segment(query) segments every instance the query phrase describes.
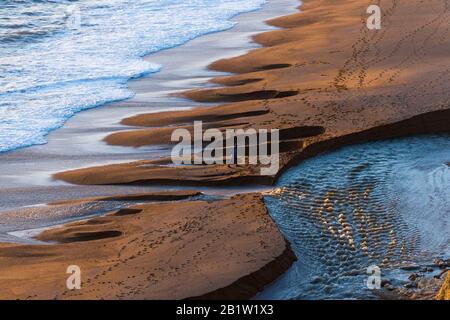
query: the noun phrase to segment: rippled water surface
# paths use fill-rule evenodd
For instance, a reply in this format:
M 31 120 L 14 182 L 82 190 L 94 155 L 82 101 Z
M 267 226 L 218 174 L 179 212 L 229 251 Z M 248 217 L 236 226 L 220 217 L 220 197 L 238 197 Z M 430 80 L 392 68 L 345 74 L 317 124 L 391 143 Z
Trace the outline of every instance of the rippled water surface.
M 367 267 L 377 265 L 381 268 L 382 278 L 400 282 L 406 279 L 411 272 L 406 271 L 409 267 L 430 265 L 435 257 L 449 258 L 450 254 L 450 136 L 424 136 L 356 145 L 310 159 L 291 169 L 282 176 L 275 190 L 266 196 L 265 200 L 273 217 L 291 243 L 296 254 L 299 259 L 288 272 L 263 292 L 257 298 L 294 299 L 333 299 L 374 298 L 373 292 L 367 289 Z
M 50 131 L 63 125 L 65 121 L 77 112 L 113 101 L 129 98 L 133 93 L 128 90 L 127 80 L 158 71 L 161 67 L 143 59 L 145 55 L 176 46 L 202 35 L 231 28 L 234 24 L 230 19 L 237 14 L 258 9 L 266 0 L 60 0 L 0 0 L 0 152 L 46 142 L 45 136 Z

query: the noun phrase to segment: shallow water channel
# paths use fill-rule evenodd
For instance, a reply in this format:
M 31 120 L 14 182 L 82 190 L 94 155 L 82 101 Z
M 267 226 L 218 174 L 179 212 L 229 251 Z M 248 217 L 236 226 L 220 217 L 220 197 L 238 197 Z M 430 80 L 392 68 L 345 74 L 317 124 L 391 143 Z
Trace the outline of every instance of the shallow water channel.
M 374 292 L 367 287 L 367 268 L 373 264 L 381 269 L 381 277 L 401 286 L 405 283 L 412 270 L 432 265 L 436 256 L 447 259 L 450 255 L 450 136 L 420 136 L 354 145 L 307 160 L 285 172 L 274 190 L 266 195 L 265 200 L 272 216 L 290 243 L 299 260 L 285 274 L 256 297 L 272 299 L 350 299 L 375 298 Z

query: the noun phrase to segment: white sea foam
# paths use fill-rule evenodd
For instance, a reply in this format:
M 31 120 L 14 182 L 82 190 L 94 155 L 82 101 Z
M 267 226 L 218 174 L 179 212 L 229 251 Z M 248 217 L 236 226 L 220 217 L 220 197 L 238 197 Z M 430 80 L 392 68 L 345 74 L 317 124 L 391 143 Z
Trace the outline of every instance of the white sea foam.
M 267 0 L 91 0 L 69 1 L 31 1 L 5 0 L 0 5 L 0 152 L 47 142 L 45 136 L 51 131 L 63 125 L 65 121 L 76 113 L 108 102 L 129 98 L 134 94 L 127 88 L 127 80 L 159 71 L 162 67 L 143 60 L 143 56 L 165 49 L 180 45 L 201 35 L 228 29 L 234 25 L 230 19 L 237 14 L 258 9 Z M 67 29 L 67 11 L 73 5 L 78 6 L 81 17 L 81 27 L 75 30 Z

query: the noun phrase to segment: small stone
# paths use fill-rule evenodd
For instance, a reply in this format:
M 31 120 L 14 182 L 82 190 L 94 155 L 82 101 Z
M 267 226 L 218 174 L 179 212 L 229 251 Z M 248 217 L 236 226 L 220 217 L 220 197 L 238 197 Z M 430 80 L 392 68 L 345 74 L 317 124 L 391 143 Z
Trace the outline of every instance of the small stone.
M 445 261 L 439 258 L 435 258 L 434 260 L 434 264 L 436 264 L 439 268 L 443 269 L 446 268 L 447 264 Z
M 437 279 L 441 279 L 449 270 L 447 269 L 445 269 L 441 271 L 439 275 L 435 275 L 434 278 Z
M 381 282 L 381 286 L 383 287 L 387 287 L 391 285 L 391 282 L 388 280 L 382 280 Z
M 323 288 L 323 289 L 325 293 L 330 294 L 333 288 L 332 286 L 328 285 Z
M 414 273 L 412 274 L 407 278 L 411 281 L 416 281 L 420 276 L 420 275 L 416 273 Z
M 312 278 L 310 282 L 312 284 L 317 284 L 323 281 L 322 280 L 320 277 L 316 276 L 317 277 Z

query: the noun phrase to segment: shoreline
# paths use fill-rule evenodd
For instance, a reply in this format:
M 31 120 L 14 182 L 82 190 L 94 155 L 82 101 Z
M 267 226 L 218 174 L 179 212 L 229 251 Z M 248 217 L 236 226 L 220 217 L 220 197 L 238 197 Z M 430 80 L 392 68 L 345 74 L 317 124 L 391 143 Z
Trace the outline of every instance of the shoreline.
M 439 28 L 441 9 L 439 4 L 425 5 L 419 1 L 397 6 L 387 0 L 386 18 L 389 22 L 383 30 L 370 33 L 362 27 L 365 6 L 360 3 L 352 2 L 337 5 L 326 0 L 311 0 L 302 5 L 302 12 L 274 19 L 268 23 L 283 29 L 258 34 L 255 38 L 263 47 L 238 57 L 220 60 L 209 65 L 212 70 L 234 74 L 211 80 L 223 86 L 188 91 L 185 96 L 195 101 L 216 103 L 225 102 L 219 106 L 197 108 L 193 110 L 144 114 L 123 119 L 122 123 L 128 130 L 111 134 L 106 139 L 110 145 L 123 147 L 167 145 L 169 133 L 177 126 L 182 127 L 197 119 L 207 119 L 208 126 L 222 128 L 281 128 L 282 155 L 280 172 L 273 176 L 262 177 L 255 174 L 257 168 L 246 166 L 226 166 L 170 167 L 148 160 L 61 172 L 54 177 L 70 183 L 83 185 L 124 184 L 166 184 L 189 185 L 194 182 L 200 185 L 224 185 L 228 183 L 255 183 L 272 184 L 284 170 L 305 158 L 349 144 L 415 134 L 449 132 L 450 111 L 446 104 L 450 97 L 445 96 L 445 87 L 442 83 L 448 76 L 442 65 L 450 65 L 441 55 L 440 49 L 450 42 L 446 33 Z M 412 36 L 421 38 L 428 34 L 431 28 L 436 39 L 434 45 L 412 48 L 404 40 Z M 397 22 L 400 12 L 418 16 L 408 21 L 398 22 L 405 32 L 399 34 Z M 379 51 L 379 46 L 392 49 L 384 53 Z M 279 230 L 275 227 L 273 236 L 279 238 Z M 242 195 L 231 198 L 249 197 L 253 195 Z M 241 235 L 244 242 L 249 237 Z M 450 15 L 447 9 L 442 15 Z M 414 71 L 407 66 L 414 66 Z
M 111 145 L 135 147 L 170 144 L 170 134 L 176 127 L 191 130 L 193 121 L 203 119 L 207 126 L 221 130 L 228 128 L 280 129 L 281 155 L 281 169 L 274 176 L 260 176 L 258 167 L 247 165 L 235 166 L 217 165 L 211 166 L 171 167 L 146 161 L 131 162 L 125 164 L 88 168 L 58 173 L 55 178 L 76 184 L 130 184 L 151 185 L 156 184 L 207 185 L 238 185 L 246 183 L 272 185 L 285 170 L 302 160 L 349 144 L 421 134 L 449 133 L 450 98 L 445 93 L 445 81 L 450 62 L 442 56 L 442 50 L 450 41 L 442 22 L 450 12 L 438 3 L 428 6 L 417 0 L 407 5 L 387 1 L 383 4 L 385 24 L 381 30 L 371 32 L 364 26 L 367 4 L 351 2 L 336 5 L 325 0 L 308 1 L 302 5 L 302 12 L 271 20 L 267 22 L 282 29 L 259 34 L 254 39 L 264 47 L 234 58 L 218 60 L 210 65 L 211 70 L 233 73 L 233 75 L 211 80 L 223 86 L 187 91 L 184 96 L 198 102 L 222 103 L 221 105 L 185 111 L 144 114 L 124 119 L 121 123 L 129 126 L 130 130 L 111 134 L 105 141 Z M 417 48 L 411 40 L 427 42 Z M 407 21 L 401 18 L 406 14 L 414 18 Z
M 255 38 L 263 47 L 238 57 L 216 61 L 209 66 L 212 70 L 232 73 L 233 75 L 211 79 L 224 86 L 191 90 L 183 93 L 185 97 L 202 102 L 224 102 L 217 106 L 197 108 L 193 110 L 143 114 L 123 119 L 121 123 L 130 129 L 125 131 L 113 133 L 104 139 L 111 146 L 136 148 L 171 144 L 170 133 L 178 127 L 191 130 L 193 121 L 201 119 L 210 127 L 225 128 L 280 128 L 281 157 L 279 173 L 272 176 L 262 176 L 255 173 L 260 169 L 250 166 L 203 166 L 203 173 L 196 167 L 186 168 L 164 167 L 171 162 L 168 158 L 160 165 L 147 161 L 141 161 L 61 172 L 55 175 L 56 179 L 75 184 L 92 185 L 112 184 L 167 185 L 238 185 L 245 183 L 272 185 L 285 170 L 303 159 L 350 144 L 406 136 L 413 134 L 429 134 L 450 132 L 447 124 L 450 117 L 450 112 L 440 100 L 433 104 L 424 100 L 431 92 L 421 97 L 411 91 L 412 87 L 421 86 L 418 75 L 410 76 L 407 71 L 404 79 L 400 77 L 399 72 L 391 71 L 400 84 L 387 86 L 380 77 L 392 81 L 383 70 L 365 85 L 353 69 L 360 68 L 362 74 L 369 67 L 354 57 L 346 59 L 342 46 L 350 46 L 354 38 L 348 38 L 329 45 L 335 50 L 321 54 L 315 51 L 318 42 L 328 42 L 322 38 L 330 37 L 337 38 L 336 24 L 342 28 L 355 27 L 352 36 L 360 42 L 369 37 L 366 30 L 355 26 L 361 22 L 364 12 L 362 4 L 350 4 L 336 10 L 343 13 L 349 12 L 347 20 L 341 23 L 332 13 L 323 14 L 322 20 L 329 19 L 320 25 L 317 17 L 326 11 L 319 3 L 330 6 L 325 0 L 302 4 L 303 12 L 271 20 L 267 23 L 284 29 L 258 34 Z M 387 108 L 384 103 L 396 105 L 406 97 L 398 97 L 389 102 L 389 97 L 395 95 L 406 95 L 411 101 L 396 108 Z M 370 90 L 373 97 L 382 100 L 362 108 Z M 272 97 L 253 98 L 255 93 L 264 94 L 272 91 L 278 93 Z M 311 78 L 310 82 L 297 78 L 295 73 L 304 72 L 306 78 Z M 339 71 L 330 84 L 325 74 L 333 74 L 335 70 Z M 395 46 L 398 36 L 393 36 L 386 45 Z M 356 65 L 339 69 L 343 60 Z M 220 180 L 208 178 L 215 172 L 221 172 Z M 433 9 L 428 8 L 423 15 L 433 16 Z M 419 73 L 430 77 L 430 71 L 420 69 Z M 316 54 L 315 60 L 305 63 L 309 58 L 311 54 Z M 383 32 L 373 34 L 386 40 Z M 440 85 L 430 80 L 437 92 Z M 300 105 L 294 109 L 289 104 Z M 226 100 L 232 97 L 233 103 Z M 375 47 L 374 54 L 379 54 Z M 285 57 L 287 51 L 291 56 Z M 368 79 L 373 75 L 365 75 Z M 299 45 L 301 50 L 295 50 Z
M 137 149 L 126 147 L 112 147 L 103 142 L 104 137 L 111 133 L 129 129 L 120 124 L 121 119 L 145 112 L 155 112 L 163 110 L 188 109 L 203 105 L 184 98 L 173 96 L 173 93 L 198 87 L 213 85 L 207 81 L 212 77 L 226 74 L 207 69 L 207 64 L 221 58 L 242 54 L 260 46 L 252 42 L 251 36 L 263 31 L 272 30 L 272 26 L 266 25 L 263 21 L 271 17 L 284 15 L 294 11 L 298 5 L 297 1 L 288 0 L 276 1 L 270 0 L 261 10 L 242 14 L 232 19 L 239 24 L 230 30 L 206 35 L 193 40 L 182 46 L 159 52 L 144 58 L 164 66 L 160 72 L 150 76 L 129 81 L 129 88 L 137 94 L 132 99 L 107 105 L 79 113 L 68 121 L 65 126 L 51 133 L 48 137 L 49 143 L 11 152 L 0 155 L 0 189 L 0 212 L 59 200 L 128 193 L 152 192 L 163 190 L 157 186 L 150 187 L 126 186 L 80 187 L 51 179 L 53 174 L 66 169 L 138 160 L 143 158 L 158 159 L 161 154 L 167 154 L 167 148 L 154 147 Z M 210 192 L 219 194 L 230 192 L 221 188 L 216 188 L 219 190 Z M 32 196 L 23 197 L 24 193 Z
M 267 212 L 260 195 L 249 194 L 228 198 L 239 190 L 212 191 L 212 194 L 229 195 L 224 199 L 205 200 L 197 199 L 198 191 L 168 191 L 153 193 L 162 188 L 132 187 L 84 187 L 82 193 L 77 186 L 68 186 L 59 182 L 34 198 L 22 199 L 23 194 L 43 189 L 40 185 L 23 188 L 27 180 L 19 181 L 19 185 L 3 196 L 10 202 L 9 213 L 15 215 L 13 207 L 27 205 L 15 213 L 23 216 L 41 214 L 41 209 L 49 215 L 102 203 L 122 201 L 125 207 L 94 217 L 81 215 L 73 222 L 58 224 L 28 233 L 40 242 L 34 244 L 0 243 L 0 264 L 2 271 L 2 283 L 6 284 L 0 292 L 0 296 L 5 299 L 41 299 L 45 298 L 68 299 L 89 298 L 132 299 L 195 298 L 212 299 L 216 297 L 249 299 L 284 272 L 296 260 L 295 256 Z M 48 144 L 8 153 L 6 164 L 26 160 L 32 155 L 39 157 L 43 154 L 50 159 L 58 161 L 69 159 L 74 156 L 64 153 L 66 159 L 58 154 L 59 146 L 75 136 L 80 145 L 88 137 L 94 146 L 113 151 L 103 156 L 111 162 L 110 155 L 118 155 L 117 162 L 127 148 L 111 148 L 95 141 L 97 136 L 122 129 L 110 119 L 118 119 L 138 113 L 141 104 L 166 102 L 173 110 L 178 105 L 193 104 L 184 98 L 166 98 L 167 87 L 177 92 L 197 86 L 204 86 L 211 77 L 224 74 L 200 68 L 204 64 L 206 55 L 211 63 L 216 59 L 243 53 L 260 45 L 251 42 L 250 35 L 274 28 L 263 23 L 269 16 L 281 16 L 298 6 L 297 1 L 285 0 L 282 4 L 269 1 L 271 5 L 260 13 L 254 12 L 238 16 L 236 20 L 247 21 L 250 25 L 240 25 L 228 31 L 199 38 L 181 47 L 165 51 L 159 58 L 171 60 L 183 51 L 192 51 L 192 56 L 199 52 L 197 65 L 188 66 L 189 71 L 176 69 L 176 61 L 181 62 L 180 57 L 170 64 L 169 72 L 161 72 L 151 77 L 130 81 L 130 87 L 138 93 L 134 99 L 81 113 L 69 121 L 65 127 L 52 133 Z M 108 284 L 115 282 L 115 291 L 105 287 L 105 282 L 98 283 L 98 279 L 123 264 L 133 263 L 136 257 L 153 260 L 157 257 L 163 257 L 156 248 L 160 245 L 166 246 L 163 251 L 182 250 L 187 244 L 187 240 L 175 239 L 165 244 L 167 237 L 175 236 L 181 232 L 190 238 L 205 239 L 200 244 L 190 239 L 191 250 L 197 250 L 203 245 L 219 247 L 191 256 L 190 250 L 177 254 L 174 259 L 188 261 L 194 270 L 189 270 L 184 262 L 182 269 L 175 265 L 168 272 L 172 275 L 180 271 L 182 278 L 174 282 L 164 276 L 164 264 L 139 263 L 127 268 L 138 268 L 145 265 L 154 287 L 128 292 L 124 289 L 133 285 L 136 289 L 142 285 L 128 279 L 138 277 L 141 283 L 148 281 L 126 269 L 114 272 Z M 166 226 L 168 209 L 172 208 L 175 224 L 161 228 L 159 232 L 168 233 L 148 248 L 140 244 L 123 246 L 117 257 L 115 247 L 131 237 L 139 237 L 141 243 L 150 233 L 139 234 L 128 220 L 139 220 L 139 228 L 146 223 L 142 220 L 159 219 Z M 90 287 L 80 293 L 68 291 L 64 286 L 66 275 L 63 267 L 76 262 L 80 264 L 84 271 L 83 286 Z M 106 127 L 91 129 L 85 125 L 92 116 L 101 120 L 100 125 Z M 174 296 L 173 285 L 187 281 L 192 284 Z M 215 227 L 207 215 L 212 205 L 215 209 L 214 221 L 218 219 L 219 225 Z M 194 217 L 186 216 L 186 206 L 196 207 Z M 45 199 L 47 205 L 35 207 L 21 201 L 29 201 L 33 204 L 44 202 L 36 199 Z M 132 152 L 135 157 L 148 156 L 148 150 Z M 156 89 L 151 83 L 158 83 L 160 79 L 166 90 Z M 193 277 L 201 270 L 199 279 L 186 280 L 186 273 Z M 55 196 L 51 193 L 59 188 L 70 189 Z M 210 48 L 220 39 L 235 39 Z M 132 253 L 129 258 L 122 258 L 126 246 Z M 171 74 L 171 70 L 180 73 L 186 72 L 181 78 Z M 33 281 L 36 269 L 40 270 L 39 280 Z M 245 210 L 245 216 L 233 217 L 241 210 Z M 220 268 L 209 268 L 209 264 L 221 264 Z M 89 247 L 104 248 L 90 253 Z M 195 216 L 199 214 L 204 215 L 201 223 Z M 156 228 L 153 221 L 146 229 Z M 202 281 L 206 271 L 209 281 Z M 20 202 L 11 202 L 11 195 Z M 197 223 L 206 224 L 197 230 Z M 229 248 L 224 250 L 223 243 L 228 243 Z M 80 157 L 86 156 L 80 148 Z M 272 241 L 266 244 L 264 236 Z M 250 186 L 247 192 L 256 191 Z M 230 226 L 224 223 L 230 218 Z M 129 200 L 137 203 L 130 206 Z M 136 205 L 145 207 L 136 210 Z M 246 188 L 238 188 L 241 193 Z M 152 212 L 147 212 L 147 205 Z
M 104 216 L 76 222 L 44 231 L 38 235 L 37 239 L 48 243 L 38 245 L 0 244 L 0 279 L 3 285 L 0 294 L 0 299 L 172 299 L 213 298 L 230 299 L 249 299 L 262 289 L 266 283 L 275 280 L 296 260 L 289 246 L 270 217 L 262 201 L 261 194 L 249 194 L 216 201 L 196 200 L 197 191 L 182 191 L 135 195 L 136 204 L 110 213 Z M 69 290 L 66 286 L 66 268 L 72 265 L 80 266 L 82 274 L 81 290 Z M 78 200 L 74 202 L 117 201 L 112 198 Z

